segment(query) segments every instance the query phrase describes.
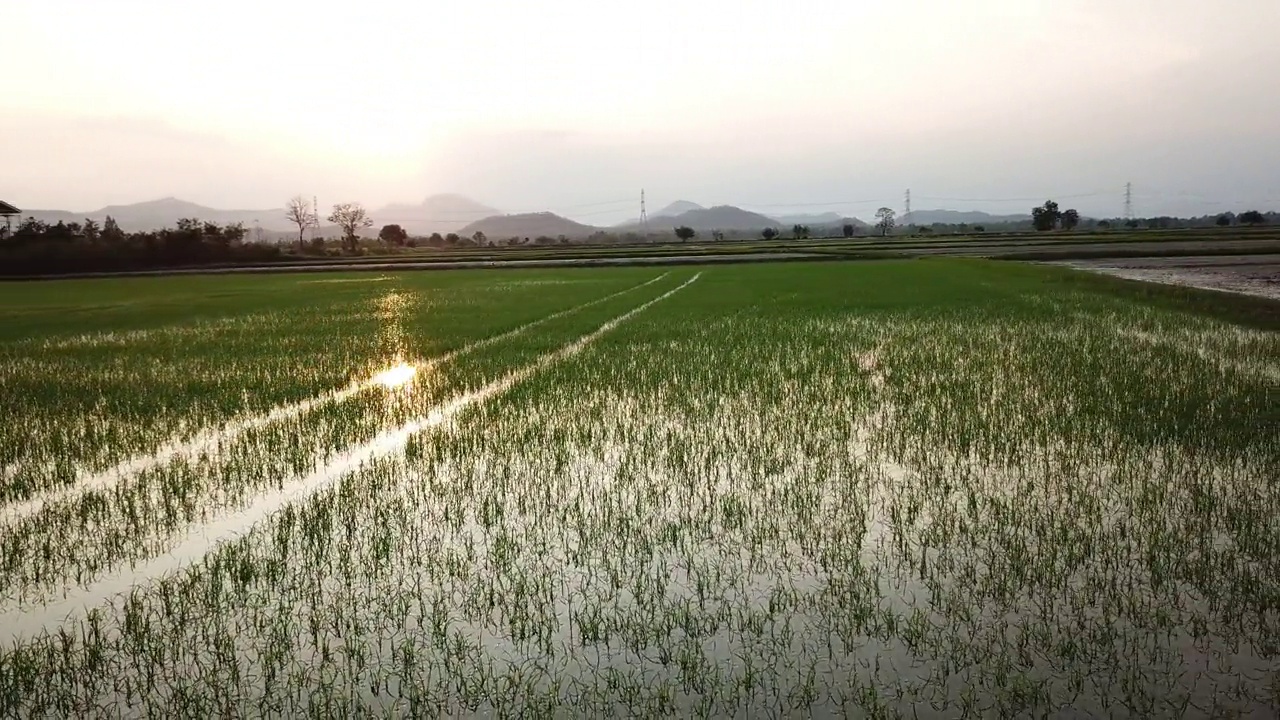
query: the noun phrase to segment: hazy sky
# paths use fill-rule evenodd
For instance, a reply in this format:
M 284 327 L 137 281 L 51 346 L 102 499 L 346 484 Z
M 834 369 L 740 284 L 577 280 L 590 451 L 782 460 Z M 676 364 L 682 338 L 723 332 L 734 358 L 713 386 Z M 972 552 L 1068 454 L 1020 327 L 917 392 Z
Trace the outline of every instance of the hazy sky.
M 83 210 L 171 195 L 221 208 L 277 207 L 296 193 L 376 205 L 455 191 L 511 212 L 547 208 L 594 223 L 634 216 L 637 192 L 646 187 L 651 209 L 678 198 L 771 210 L 829 210 L 869 216 L 881 203 L 901 208 L 903 189 L 912 188 L 915 207 L 1024 211 L 1030 198 L 1057 197 L 1089 214 L 1119 214 L 1127 180 L 1131 181 L 1140 214 L 1280 207 L 1280 2 L 1273 0 L 773 0 L 608 2 L 604 0 L 327 1 L 0 0 L 5 86 L 0 93 L 0 197 L 23 207 Z

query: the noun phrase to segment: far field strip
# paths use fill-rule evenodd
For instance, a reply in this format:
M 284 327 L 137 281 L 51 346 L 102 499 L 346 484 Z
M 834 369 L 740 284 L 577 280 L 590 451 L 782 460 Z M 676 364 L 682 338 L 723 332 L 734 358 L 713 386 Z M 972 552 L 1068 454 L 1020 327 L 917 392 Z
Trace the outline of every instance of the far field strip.
M 594 330 L 479 389 L 462 394 L 437 405 L 424 414 L 396 428 L 384 431 L 372 440 L 344 452 L 341 456 L 316 470 L 258 498 L 252 505 L 204 524 L 188 528 L 183 539 L 167 554 L 151 559 L 89 585 L 69 590 L 62 600 L 44 604 L 37 608 L 19 604 L 0 613 L 0 631 L 15 640 L 55 631 L 64 622 L 87 615 L 91 610 L 141 585 L 190 566 L 218 547 L 249 532 L 253 526 L 293 503 L 300 503 L 368 463 L 402 450 L 413 435 L 448 422 L 471 406 L 483 403 L 503 393 L 547 367 L 579 353 L 601 337 L 633 317 L 695 283 L 702 276 L 700 271 L 681 284 L 603 323 Z M 615 296 L 661 280 L 667 274 L 610 296 Z
M 1244 256 L 1242 261 L 1231 263 L 1205 263 L 1203 257 L 1167 258 L 1137 258 L 1130 261 L 1062 261 L 1050 263 L 1075 269 L 1130 280 L 1280 300 L 1280 255 L 1266 256 Z
M 84 492 L 109 489 L 122 480 L 180 457 L 195 457 L 211 451 L 245 433 L 281 421 L 297 417 L 329 403 L 338 402 L 370 389 L 395 383 L 399 379 L 389 376 L 400 369 L 409 377 L 493 344 L 513 338 L 541 325 L 649 286 L 666 278 L 670 272 L 664 272 L 656 277 L 628 288 L 553 313 L 504 332 L 477 340 L 435 357 L 420 361 L 406 368 L 392 368 L 338 390 L 330 391 L 298 402 L 276 407 L 266 412 L 231 421 L 219 427 L 209 428 L 190 438 L 171 440 L 155 452 L 127 459 L 106 470 L 82 475 L 68 485 L 39 494 L 29 499 L 0 506 L 0 526 L 8 525 L 38 514 L 48 505 L 69 500 Z

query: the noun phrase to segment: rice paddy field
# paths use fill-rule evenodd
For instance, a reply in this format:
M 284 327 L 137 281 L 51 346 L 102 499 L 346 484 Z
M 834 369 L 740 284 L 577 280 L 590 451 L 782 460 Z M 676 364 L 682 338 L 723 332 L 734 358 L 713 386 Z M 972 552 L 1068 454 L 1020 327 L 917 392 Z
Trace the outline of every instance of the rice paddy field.
M 1062 268 L 942 259 L 729 266 L 151 278 L 0 284 L 0 715 L 30 717 L 448 716 L 531 717 L 1275 717 L 1280 710 L 1280 325 L 1274 303 L 1145 287 Z

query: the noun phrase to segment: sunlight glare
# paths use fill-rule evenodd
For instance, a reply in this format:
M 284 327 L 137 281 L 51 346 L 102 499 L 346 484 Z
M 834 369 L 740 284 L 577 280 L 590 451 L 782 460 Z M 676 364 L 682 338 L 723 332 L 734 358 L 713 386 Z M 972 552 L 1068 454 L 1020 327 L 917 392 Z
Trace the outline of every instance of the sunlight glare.
M 379 373 L 373 377 L 373 382 L 381 385 L 389 389 L 400 387 L 406 385 L 411 382 L 417 373 L 417 369 L 412 365 L 402 362 L 391 367 Z

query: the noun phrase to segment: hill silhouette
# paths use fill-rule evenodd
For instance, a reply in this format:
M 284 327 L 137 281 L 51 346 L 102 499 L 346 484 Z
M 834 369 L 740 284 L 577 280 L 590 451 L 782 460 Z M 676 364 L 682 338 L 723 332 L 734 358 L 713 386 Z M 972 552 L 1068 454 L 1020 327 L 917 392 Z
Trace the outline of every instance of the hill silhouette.
M 708 232 L 716 230 L 727 231 L 757 231 L 769 227 L 779 228 L 781 224 L 772 218 L 733 206 L 723 205 L 710 208 L 690 210 L 667 220 L 675 225 L 682 225 L 690 227 L 699 232 Z
M 87 218 L 101 223 L 110 215 L 125 232 L 139 232 L 171 227 L 181 218 L 191 218 L 223 224 L 241 223 L 250 229 L 260 227 L 274 237 L 279 233 L 296 232 L 296 227 L 286 217 L 284 208 L 246 209 L 216 209 L 174 197 L 129 204 L 116 204 L 93 210 L 78 212 L 59 210 L 27 210 L 22 213 L 22 218 L 31 217 L 52 224 L 59 222 L 82 222 Z M 391 204 L 369 212 L 376 225 L 373 231 L 385 224 L 397 223 L 413 234 L 446 233 L 456 231 L 477 220 L 498 214 L 498 210 L 457 194 L 431 195 L 418 204 L 402 203 Z M 322 223 L 330 210 L 322 205 L 320 212 Z
M 812 226 L 829 226 L 843 224 L 846 218 L 835 212 L 828 212 L 816 214 L 800 214 L 774 215 L 770 216 L 780 224 L 788 227 L 798 224 Z
M 464 237 L 469 237 L 478 231 L 495 240 L 512 237 L 533 238 L 540 236 L 557 237 L 561 235 L 572 238 L 586 237 L 601 230 L 599 228 L 579 223 L 549 212 L 538 212 L 506 215 L 494 215 L 469 224 L 456 232 Z
M 191 218 L 223 224 L 242 223 L 248 228 L 254 227 L 256 220 L 264 229 L 287 230 L 289 226 L 282 208 L 251 210 L 223 210 L 208 207 L 173 197 L 166 197 L 160 199 L 131 204 L 110 205 L 96 210 L 81 212 L 72 212 L 60 210 L 32 210 L 23 212 L 22 218 L 32 217 L 48 223 L 67 222 L 82 222 L 87 218 L 101 223 L 110 215 L 125 232 L 138 232 L 152 230 L 174 225 L 181 218 Z
M 458 194 L 438 194 L 427 197 L 420 204 L 393 203 L 371 212 L 371 216 L 378 226 L 395 223 L 401 225 L 411 234 L 426 235 L 436 232 L 444 233 L 460 231 L 471 223 L 500 214 L 499 210 Z
M 705 210 L 704 206 L 698 204 L 687 200 L 678 200 L 669 204 L 663 208 L 650 215 L 650 219 L 657 218 L 667 218 L 676 217 L 686 212 L 697 210 Z
M 907 216 L 899 218 L 900 224 L 932 225 L 936 223 L 945 224 L 981 224 L 985 223 L 992 224 L 1019 222 L 1029 222 L 1031 218 L 1030 214 L 996 215 L 980 211 L 960 211 L 941 209 L 935 210 L 920 210 L 914 211 Z
M 413 235 L 456 232 L 470 237 L 477 229 L 492 237 L 522 237 L 551 236 L 585 237 L 602 229 L 547 212 L 501 215 L 498 210 L 459 194 L 432 194 L 419 203 L 393 203 L 369 212 L 374 224 L 369 234 L 373 235 L 384 224 L 398 223 Z M 267 235 L 297 233 L 281 208 L 247 209 L 216 209 L 174 197 L 168 197 L 131 204 L 117 204 L 82 212 L 58 210 L 26 210 L 21 214 L 52 224 L 60 222 L 82 222 L 87 218 L 102 223 L 109 215 L 127 232 L 140 232 L 174 226 L 180 218 L 191 218 L 223 224 L 241 223 L 251 231 L 260 226 Z M 857 218 L 845 218 L 834 212 L 768 216 L 728 205 L 706 208 L 687 200 L 677 200 L 650 216 L 649 231 L 660 232 L 667 226 L 686 225 L 703 234 L 718 230 L 729 232 L 757 232 L 769 226 L 787 231 L 794 224 L 808 225 L 814 233 L 837 230 L 847 222 L 865 229 L 869 224 Z M 995 215 L 984 211 L 918 210 L 899 220 L 900 225 L 1029 223 L 1030 214 Z M 639 231 L 638 219 L 615 226 L 617 232 Z M 321 208 L 322 223 L 329 209 Z
M 833 221 L 821 222 L 806 222 L 792 223 L 785 228 L 795 224 L 800 224 L 807 225 L 814 235 L 840 235 L 845 224 L 850 224 L 861 230 L 868 230 L 872 225 L 856 217 L 841 217 L 837 215 L 837 219 Z
M 701 233 L 708 233 L 718 230 L 728 232 L 756 232 L 767 227 L 782 228 L 781 224 L 772 218 L 729 205 L 723 205 L 710 208 L 695 207 L 674 216 L 654 216 L 650 218 L 649 228 L 650 232 L 669 232 L 676 226 L 688 226 Z M 631 221 L 615 227 L 617 232 L 634 232 L 640 229 L 639 221 Z

